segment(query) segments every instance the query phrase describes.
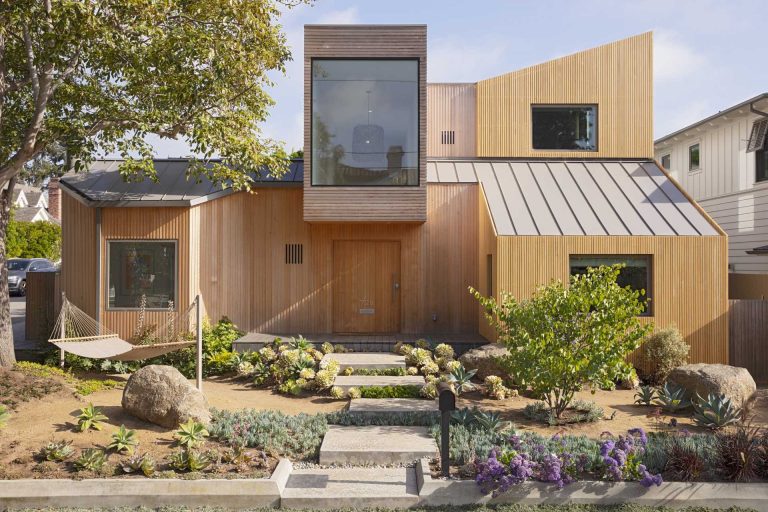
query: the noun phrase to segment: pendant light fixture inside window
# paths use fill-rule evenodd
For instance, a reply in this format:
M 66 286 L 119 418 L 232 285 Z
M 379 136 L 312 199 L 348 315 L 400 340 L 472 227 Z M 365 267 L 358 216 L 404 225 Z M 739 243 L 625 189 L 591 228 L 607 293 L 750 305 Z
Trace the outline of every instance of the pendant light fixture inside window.
M 383 127 L 371 123 L 371 119 L 373 112 L 371 105 L 371 91 L 367 89 L 367 124 L 356 125 L 353 130 L 352 155 L 355 162 L 367 164 L 369 165 L 379 163 L 383 160 L 384 152 L 384 131 Z

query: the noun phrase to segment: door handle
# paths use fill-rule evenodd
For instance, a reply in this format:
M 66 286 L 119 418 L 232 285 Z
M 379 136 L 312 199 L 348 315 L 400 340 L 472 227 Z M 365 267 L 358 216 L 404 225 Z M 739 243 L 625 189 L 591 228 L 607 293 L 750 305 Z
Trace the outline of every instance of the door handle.
M 393 285 L 394 290 L 399 290 L 400 286 L 401 285 L 397 282 L 396 281 Z

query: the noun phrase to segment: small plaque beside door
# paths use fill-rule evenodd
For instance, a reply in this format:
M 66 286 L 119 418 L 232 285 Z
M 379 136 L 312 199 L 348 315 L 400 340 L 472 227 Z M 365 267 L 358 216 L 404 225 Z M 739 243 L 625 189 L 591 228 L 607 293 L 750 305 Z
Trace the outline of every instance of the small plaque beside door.
M 375 313 L 375 308 L 360 308 L 359 310 L 359 314 L 362 315 L 374 315 Z

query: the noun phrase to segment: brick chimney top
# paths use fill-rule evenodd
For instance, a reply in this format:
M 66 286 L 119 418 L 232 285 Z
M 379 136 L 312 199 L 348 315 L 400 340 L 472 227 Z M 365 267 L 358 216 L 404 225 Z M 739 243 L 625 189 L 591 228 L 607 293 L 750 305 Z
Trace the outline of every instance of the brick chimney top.
M 48 184 L 48 212 L 53 218 L 59 221 L 61 220 L 61 193 L 60 189 L 59 178 L 55 177 L 56 178 L 51 178 Z

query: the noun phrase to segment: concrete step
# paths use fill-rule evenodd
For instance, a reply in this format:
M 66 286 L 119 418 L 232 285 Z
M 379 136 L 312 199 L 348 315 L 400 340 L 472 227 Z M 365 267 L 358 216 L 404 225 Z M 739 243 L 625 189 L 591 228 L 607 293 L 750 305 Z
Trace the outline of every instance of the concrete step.
M 362 509 L 385 508 L 408 508 L 417 505 L 419 499 L 415 468 L 343 468 L 294 470 L 289 478 L 281 497 L 281 508 L 302 509 Z
M 422 387 L 425 383 L 424 378 L 420 376 L 367 376 L 359 375 L 345 376 L 341 375 L 336 377 L 334 385 L 340 387 L 345 391 L 352 387 L 357 387 L 361 388 L 375 386 L 389 386 L 412 385 Z
M 320 448 L 319 461 L 321 465 L 363 465 L 376 464 L 381 465 L 405 463 L 424 457 L 434 457 L 438 451 L 434 438 L 429 433 L 427 427 L 399 426 L 344 426 L 330 425 Z
M 328 354 L 323 357 L 323 361 L 332 359 L 338 361 L 342 370 L 348 367 L 355 369 L 376 369 L 405 368 L 405 357 L 401 355 L 390 353 L 382 353 L 363 352 L 359 353 L 336 353 Z
M 349 412 L 361 414 L 394 413 L 425 412 L 430 412 L 439 413 L 437 400 L 398 398 L 388 398 L 386 399 L 355 399 L 350 401 L 349 408 Z

